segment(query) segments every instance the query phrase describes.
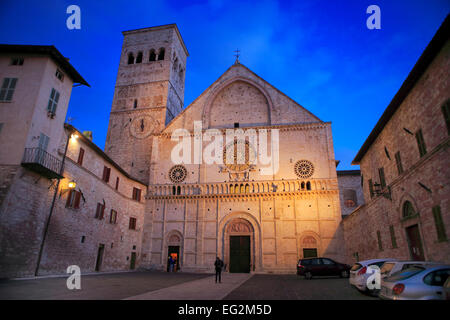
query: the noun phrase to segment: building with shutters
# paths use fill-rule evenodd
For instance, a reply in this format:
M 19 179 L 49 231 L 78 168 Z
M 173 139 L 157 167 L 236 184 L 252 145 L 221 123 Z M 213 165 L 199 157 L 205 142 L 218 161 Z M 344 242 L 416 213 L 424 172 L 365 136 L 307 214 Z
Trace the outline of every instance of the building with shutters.
M 360 165 L 365 203 L 343 219 L 345 240 L 347 253 L 347 261 L 355 261 L 383 257 L 388 257 L 409 260 L 428 260 L 450 263 L 450 247 L 448 238 L 450 230 L 450 168 L 449 164 L 450 122 L 450 41 L 450 20 L 448 16 L 428 45 L 357 154 L 352 163 Z

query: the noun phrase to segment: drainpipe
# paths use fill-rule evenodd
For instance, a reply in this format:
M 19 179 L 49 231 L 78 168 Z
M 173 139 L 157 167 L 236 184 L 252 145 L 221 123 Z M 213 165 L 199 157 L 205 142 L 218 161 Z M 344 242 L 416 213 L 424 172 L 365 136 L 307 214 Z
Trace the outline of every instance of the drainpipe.
M 49 214 L 46 220 L 45 226 L 44 228 L 43 235 L 38 255 L 37 263 L 35 271 L 35 276 L 38 276 L 40 264 L 46 237 L 47 235 L 50 222 L 55 204 L 58 191 L 59 190 L 60 178 L 56 179 L 58 180 L 55 189 Z M 65 160 L 68 148 L 70 136 L 71 136 L 72 132 L 73 131 L 69 130 L 66 143 L 59 174 L 62 176 L 64 169 Z

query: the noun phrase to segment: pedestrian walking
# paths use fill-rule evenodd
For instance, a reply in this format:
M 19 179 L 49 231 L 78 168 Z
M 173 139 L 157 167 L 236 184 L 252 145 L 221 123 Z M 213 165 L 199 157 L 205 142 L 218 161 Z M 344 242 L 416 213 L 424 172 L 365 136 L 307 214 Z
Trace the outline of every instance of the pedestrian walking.
M 173 258 L 171 257 L 173 256 L 169 256 L 169 272 L 173 272 L 175 262 Z
M 220 284 L 221 282 L 221 275 L 222 269 L 224 265 L 223 261 L 218 257 L 216 257 L 216 260 L 214 264 L 216 273 L 215 278 L 215 282 L 219 281 Z

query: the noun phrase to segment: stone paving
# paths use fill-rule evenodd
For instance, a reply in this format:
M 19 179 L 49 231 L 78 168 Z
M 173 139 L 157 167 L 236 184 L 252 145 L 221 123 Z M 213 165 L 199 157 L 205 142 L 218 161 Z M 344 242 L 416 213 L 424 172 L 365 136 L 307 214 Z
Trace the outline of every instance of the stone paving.
M 222 283 L 215 283 L 215 277 L 211 274 L 152 272 L 124 272 L 126 273 L 82 275 L 81 282 L 81 290 L 68 290 L 66 286 L 66 277 L 51 277 L 22 280 L 0 280 L 0 300 L 15 299 L 48 300 L 71 300 L 75 299 L 100 300 L 200 300 L 307 300 L 311 299 L 328 300 L 348 300 L 377 299 L 362 294 L 350 286 L 347 279 L 333 278 L 314 278 L 310 280 L 294 275 L 254 274 L 238 274 L 222 273 Z

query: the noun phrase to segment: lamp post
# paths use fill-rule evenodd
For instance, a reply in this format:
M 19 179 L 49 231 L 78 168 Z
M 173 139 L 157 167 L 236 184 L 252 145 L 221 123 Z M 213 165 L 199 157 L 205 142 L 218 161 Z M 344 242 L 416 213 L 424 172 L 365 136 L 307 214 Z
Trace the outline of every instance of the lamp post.
M 50 209 L 50 211 L 45 224 L 42 239 L 40 246 L 35 272 L 35 276 L 38 276 L 44 245 L 53 211 L 58 191 L 61 178 L 58 178 Z M 64 152 L 61 164 L 59 175 L 62 176 L 64 169 L 65 160 L 68 148 L 70 138 L 72 137 L 76 139 L 78 136 L 75 137 L 69 129 L 66 143 Z M 76 184 L 75 182 L 71 181 L 72 185 L 68 188 L 75 188 Z

